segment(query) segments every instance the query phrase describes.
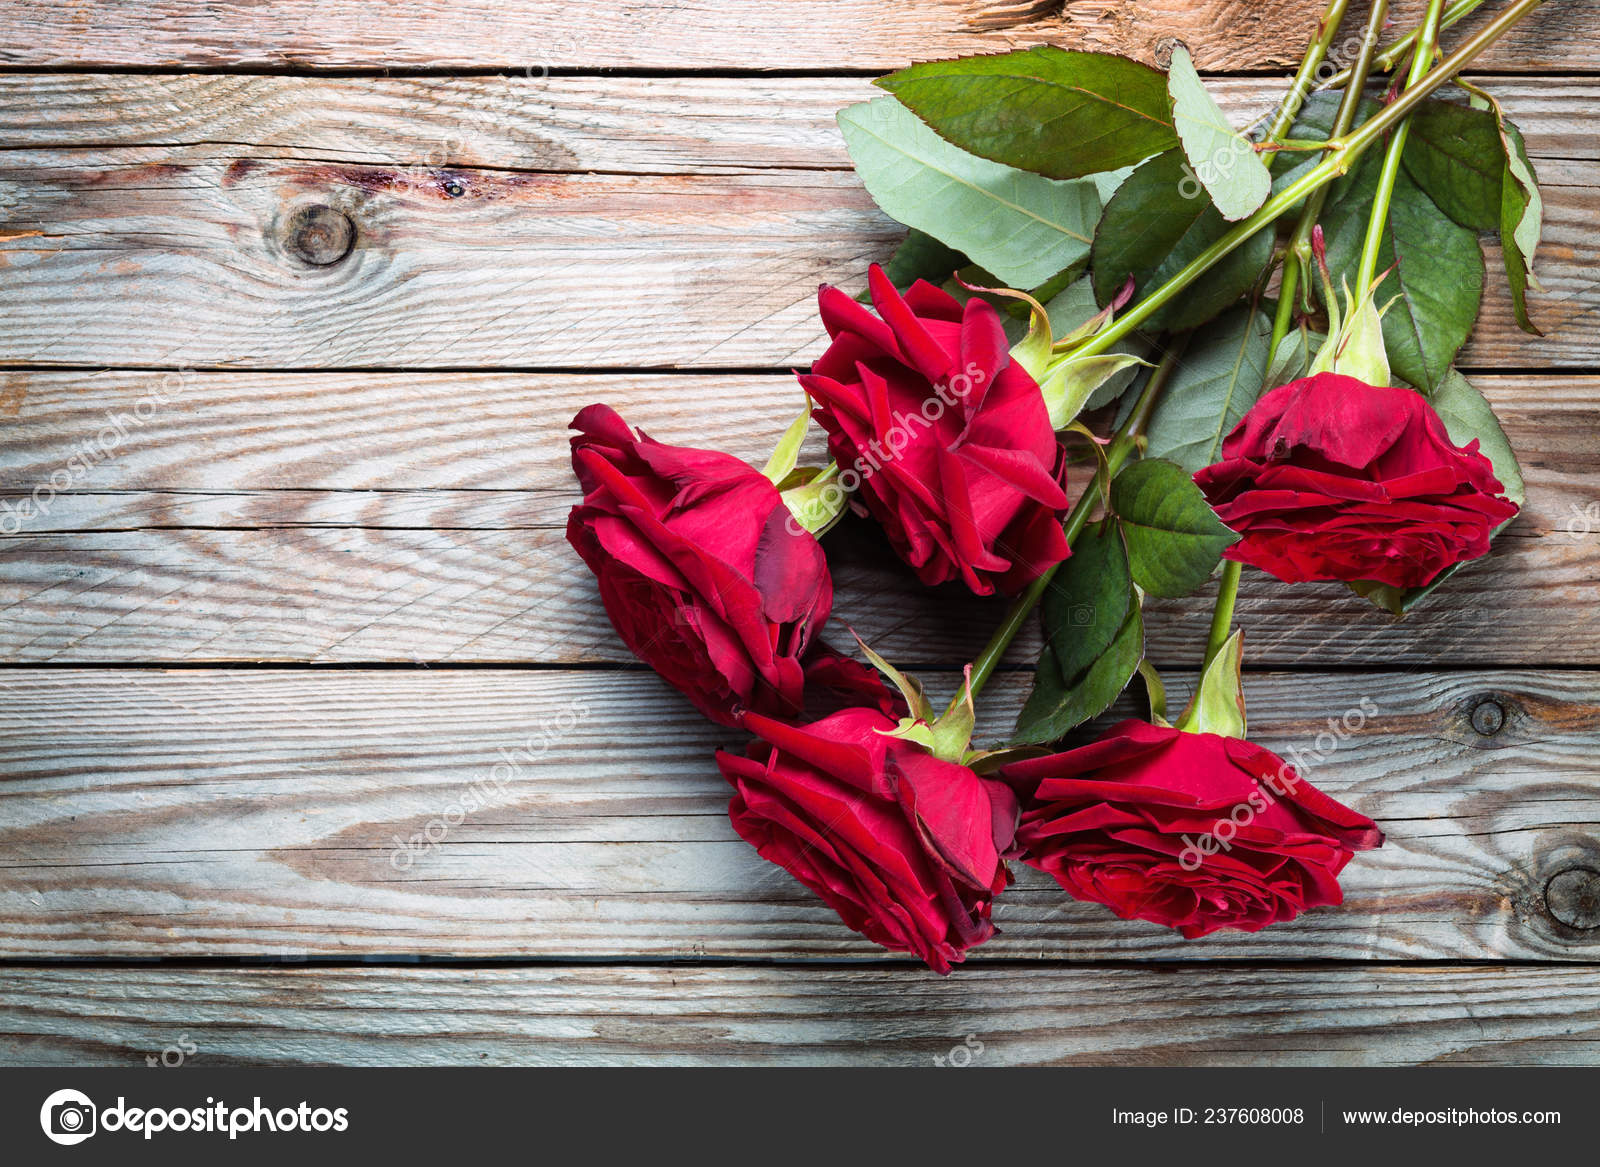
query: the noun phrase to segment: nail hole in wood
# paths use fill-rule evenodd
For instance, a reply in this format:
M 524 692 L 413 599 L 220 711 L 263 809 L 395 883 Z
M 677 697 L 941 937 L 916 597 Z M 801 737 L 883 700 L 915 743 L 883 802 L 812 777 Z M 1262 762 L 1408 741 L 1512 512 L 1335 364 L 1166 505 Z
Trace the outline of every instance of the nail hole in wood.
M 298 208 L 291 215 L 284 236 L 284 248 L 297 258 L 313 266 L 328 266 L 339 262 L 349 255 L 355 244 L 356 228 L 347 215 L 327 205 L 317 204 Z

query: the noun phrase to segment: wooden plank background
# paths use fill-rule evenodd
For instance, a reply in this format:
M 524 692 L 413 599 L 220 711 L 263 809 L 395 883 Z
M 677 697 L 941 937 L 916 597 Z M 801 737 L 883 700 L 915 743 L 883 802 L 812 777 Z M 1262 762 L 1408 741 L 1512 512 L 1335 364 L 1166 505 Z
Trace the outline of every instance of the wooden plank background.
M 1397 623 L 1332 587 L 1283 588 L 1248 576 L 1239 611 L 1249 639 L 1252 733 L 1270 747 L 1312 755 L 1315 781 L 1382 822 L 1392 842 L 1349 868 L 1346 905 L 1264 933 L 1190 941 L 1065 900 L 1026 867 L 996 910 L 1003 933 L 946 981 L 867 944 L 736 838 L 711 751 L 741 744 L 625 658 L 560 530 L 574 497 L 563 427 L 580 405 L 606 399 L 656 435 L 762 458 L 799 403 L 790 372 L 820 352 L 816 283 L 855 285 L 899 238 L 851 174 L 832 115 L 871 94 L 870 76 L 912 60 L 1049 42 L 1159 58 L 1181 40 L 1241 122 L 1270 107 L 1321 3 L 1163 0 L 710 0 L 591 8 L 536 0 L 361 6 L 347 0 L 65 5 L 0 0 L 0 570 L 0 1063 L 135 1064 L 181 1038 L 214 1064 L 926 1063 L 975 1037 L 979 1064 L 1595 1062 L 1600 954 L 1600 330 L 1597 2 L 1549 3 L 1478 68 L 1525 132 L 1546 194 L 1539 341 L 1515 330 L 1494 259 L 1483 316 L 1462 363 L 1494 404 L 1525 464 L 1530 501 L 1490 558 L 1461 572 L 1441 599 Z M 862 524 L 831 535 L 840 618 L 947 687 L 1003 605 L 918 589 Z M 1182 692 L 1210 619 L 1207 596 L 1151 606 L 1150 650 Z M 1324 752 L 1318 734 L 1365 698 L 1380 709 L 1357 733 Z M 1001 674 L 986 718 L 997 734 L 1022 698 L 1025 676 Z M 60 473 L 65 487 L 24 523 L 5 518 Z M 498 783 L 494 764 L 518 748 L 532 755 Z

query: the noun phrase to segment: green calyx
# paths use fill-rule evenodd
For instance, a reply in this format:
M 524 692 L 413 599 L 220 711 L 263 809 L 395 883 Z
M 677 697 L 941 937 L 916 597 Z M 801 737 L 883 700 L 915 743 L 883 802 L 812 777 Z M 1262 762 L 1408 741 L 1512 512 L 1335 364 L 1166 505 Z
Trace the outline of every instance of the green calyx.
M 1174 725 L 1179 731 L 1191 733 L 1209 733 L 1241 739 L 1246 736 L 1245 702 L 1241 675 L 1243 630 L 1232 634 L 1204 671 L 1195 693 L 1188 706 Z
M 799 455 L 809 428 L 811 403 L 806 395 L 804 409 L 787 428 L 762 472 L 778 490 L 797 527 L 820 537 L 841 518 L 847 507 L 848 495 L 837 483 L 838 467 L 834 464 L 819 468 L 798 466 Z
M 1149 366 L 1149 362 L 1125 353 L 1078 354 L 1073 350 L 1111 322 L 1116 307 L 1113 303 L 1058 340 L 1054 339 L 1047 311 L 1036 299 L 1027 293 L 1006 289 L 976 289 L 991 294 L 1023 300 L 1030 306 L 1030 330 L 1011 350 L 1012 359 L 1027 371 L 1039 386 L 1044 397 L 1053 429 L 1060 431 L 1070 426 L 1094 391 L 1124 369 L 1137 365 Z
M 942 760 L 983 770 L 999 765 L 1015 756 L 1015 750 L 974 751 L 970 747 L 976 719 L 971 666 L 965 668 L 962 693 L 941 716 L 936 714 L 921 685 L 916 679 L 900 671 L 856 637 L 857 642 L 868 661 L 894 685 L 906 702 L 910 715 L 901 719 L 894 730 L 882 731 L 885 735 L 914 743 Z

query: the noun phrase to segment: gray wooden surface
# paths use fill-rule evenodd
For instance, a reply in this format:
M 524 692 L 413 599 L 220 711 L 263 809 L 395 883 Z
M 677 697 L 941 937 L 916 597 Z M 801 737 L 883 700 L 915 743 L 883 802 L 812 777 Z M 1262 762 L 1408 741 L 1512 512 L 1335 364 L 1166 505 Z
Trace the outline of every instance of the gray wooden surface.
M 127 433 L 22 527 L 0 529 L 0 1062 L 135 1064 L 186 1041 L 197 1063 L 925 1063 L 980 1042 L 974 1063 L 1590 1063 L 1600 1057 L 1600 375 L 1596 3 L 1551 3 L 1481 69 L 1525 131 L 1547 198 L 1538 341 L 1515 330 L 1498 273 L 1464 364 L 1497 408 L 1528 473 L 1529 505 L 1489 557 L 1399 625 L 1335 588 L 1245 584 L 1252 732 L 1270 747 L 1312 755 L 1314 780 L 1382 822 L 1392 842 L 1349 868 L 1346 904 L 1264 933 L 1190 941 L 1065 900 L 1027 868 L 996 910 L 1003 933 L 946 981 L 867 944 L 732 834 L 711 750 L 739 744 L 626 659 L 560 529 L 574 497 L 563 427 L 580 405 L 603 398 L 662 439 L 713 444 L 759 462 L 799 403 L 789 372 L 821 349 L 813 293 L 820 279 L 854 285 L 899 237 L 851 175 L 831 115 L 869 92 L 870 75 L 913 59 L 1048 41 L 1155 56 L 1180 38 L 1212 72 L 1235 118 L 1267 109 L 1320 3 L 823 0 L 583 7 L 546 0 L 363 6 L 348 0 L 62 5 L 0 1 L 0 517 L 65 468 L 118 415 Z M 941 684 L 981 644 L 1001 605 L 922 591 L 862 530 L 834 536 L 839 617 Z M 1151 654 L 1183 684 L 1210 618 L 1206 596 L 1152 606 Z M 1365 698 L 1381 712 L 1325 753 L 1318 734 Z M 1001 732 L 1025 682 L 1007 674 L 994 685 L 988 724 Z

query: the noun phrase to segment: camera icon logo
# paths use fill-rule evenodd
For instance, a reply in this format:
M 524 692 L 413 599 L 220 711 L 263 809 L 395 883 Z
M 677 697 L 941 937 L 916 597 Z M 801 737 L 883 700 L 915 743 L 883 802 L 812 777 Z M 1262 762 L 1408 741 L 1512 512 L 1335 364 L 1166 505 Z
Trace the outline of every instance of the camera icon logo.
M 61 1089 L 50 1094 L 41 1107 L 40 1120 L 43 1131 L 50 1140 L 61 1145 L 75 1145 L 95 1135 L 97 1127 L 97 1110 L 94 1103 L 83 1093 L 70 1089 Z

